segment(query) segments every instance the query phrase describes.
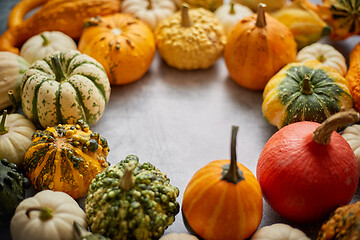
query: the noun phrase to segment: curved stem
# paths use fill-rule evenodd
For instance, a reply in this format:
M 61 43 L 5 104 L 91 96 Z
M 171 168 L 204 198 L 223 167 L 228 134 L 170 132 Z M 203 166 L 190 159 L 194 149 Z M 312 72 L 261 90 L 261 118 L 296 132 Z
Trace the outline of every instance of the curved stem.
M 260 3 L 258 6 L 257 13 L 257 17 L 256 26 L 262 28 L 266 26 L 266 22 L 265 13 L 266 4 Z
M 18 104 L 17 103 L 14 95 L 14 91 L 12 89 L 8 91 L 8 96 L 12 104 L 13 109 L 12 109 L 11 113 L 17 112 L 18 108 Z
M 135 179 L 133 173 L 133 171 L 135 167 L 135 165 L 130 165 L 126 166 L 124 173 L 120 180 L 119 187 L 125 191 L 128 191 L 134 187 L 135 183 Z
M 62 67 L 61 64 L 61 63 L 57 55 L 56 55 L 52 57 L 51 60 L 53 66 L 56 79 L 55 80 L 59 82 L 60 82 L 66 78 Z
M 238 126 L 233 126 L 232 128 L 231 147 L 231 160 L 230 165 L 228 169 L 224 169 L 223 174 L 222 180 L 226 180 L 227 181 L 235 184 L 239 182 L 244 179 L 242 171 L 238 168 L 237 164 L 236 147 L 236 137 L 238 130 Z
M 33 207 L 35 208 L 30 208 L 26 210 L 26 215 L 29 219 L 30 217 L 30 212 L 35 211 L 40 211 L 40 213 L 39 218 L 43 221 L 45 221 L 53 218 L 53 210 L 51 208 L 47 207 Z
M 148 0 L 148 5 L 147 9 L 149 10 L 153 9 L 152 2 L 151 0 Z
M 183 4 L 181 12 L 181 26 L 186 27 L 190 27 L 192 26 L 192 22 L 189 15 L 189 6 L 185 4 Z
M 230 4 L 230 8 L 229 13 L 231 15 L 233 15 L 237 12 L 235 12 L 234 4 L 232 1 Z
M 301 93 L 304 94 L 309 95 L 313 93 L 313 90 L 310 83 L 311 82 L 311 78 L 309 74 L 305 74 L 304 78 L 302 82 L 301 89 Z
M 7 110 L 4 110 L 3 112 L 2 119 L 0 123 L 0 135 L 3 135 L 9 132 L 9 128 L 5 126 L 5 122 L 7 115 Z
M 358 112 L 357 112 L 353 109 L 347 111 L 339 112 L 331 116 L 322 123 L 313 133 L 313 140 L 317 143 L 325 145 L 329 144 L 331 140 L 331 136 L 333 132 L 337 130 L 337 129 L 346 125 L 356 123 L 360 121 L 360 116 Z
M 40 36 L 43 40 L 42 46 L 47 46 L 50 42 L 45 36 L 44 34 L 40 34 Z

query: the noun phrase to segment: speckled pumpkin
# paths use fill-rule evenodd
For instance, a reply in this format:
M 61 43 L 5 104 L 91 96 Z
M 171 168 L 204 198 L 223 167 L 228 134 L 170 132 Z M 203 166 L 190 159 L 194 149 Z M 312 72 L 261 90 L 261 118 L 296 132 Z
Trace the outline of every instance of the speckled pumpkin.
M 209 67 L 214 64 L 217 59 L 222 55 L 223 49 L 226 41 L 226 37 L 223 28 L 218 21 L 213 13 L 202 8 L 190 9 L 184 4 L 182 11 L 179 11 L 161 22 L 155 30 L 155 37 L 159 53 L 169 66 L 184 70 L 204 69 Z
M 54 126 L 58 124 L 75 124 L 78 119 L 82 119 L 91 125 L 95 124 L 101 117 L 109 100 L 111 90 L 109 81 L 103 68 L 96 60 L 86 55 L 74 50 L 67 50 L 65 51 L 56 53 L 34 63 L 30 67 L 25 73 L 21 85 L 21 94 L 23 110 L 26 116 L 36 124 L 44 128 Z
M 27 176 L 36 190 L 40 191 L 46 189 L 65 192 L 75 199 L 82 197 L 86 195 L 91 182 L 94 177 L 109 165 L 106 159 L 109 149 L 106 139 L 102 137 L 97 133 L 91 131 L 88 125 L 81 120 L 79 120 L 76 125 L 59 125 L 55 127 L 50 127 L 43 131 L 39 130 L 35 132 L 32 138 L 32 144 L 25 155 L 24 162 L 24 169 Z
M 264 89 L 262 109 L 264 117 L 272 124 L 280 128 L 291 123 L 302 121 L 311 121 L 320 123 L 343 108 L 347 110 L 351 109 L 353 105 L 353 101 L 345 80 L 336 70 L 326 66 L 315 60 L 311 60 L 301 63 L 292 63 L 287 65 L 271 78 Z

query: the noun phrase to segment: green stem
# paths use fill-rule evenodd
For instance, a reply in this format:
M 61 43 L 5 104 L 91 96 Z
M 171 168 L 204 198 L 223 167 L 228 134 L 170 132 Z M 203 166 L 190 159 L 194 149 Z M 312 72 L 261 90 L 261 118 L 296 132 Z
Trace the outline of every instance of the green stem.
M 184 27 L 190 27 L 192 26 L 192 22 L 189 15 L 189 6 L 185 4 L 184 3 L 182 7 L 181 18 L 181 25 Z
M 229 13 L 230 15 L 234 15 L 236 12 L 235 11 L 234 4 L 232 1 L 230 4 L 230 9 Z
M 131 166 L 126 166 L 123 175 L 120 180 L 119 187 L 125 191 L 128 191 L 134 187 L 135 183 L 135 179 L 133 173 L 133 171 L 135 167 L 135 165 L 129 165 Z
M 7 110 L 4 110 L 3 112 L 2 119 L 0 123 L 0 135 L 3 135 L 8 133 L 9 132 L 9 128 L 5 126 L 5 122 L 7 115 Z
M 46 35 L 42 34 L 40 35 L 43 40 L 42 46 L 46 46 L 51 42 L 44 36 Z
M 54 70 L 56 79 L 55 80 L 59 82 L 63 81 L 66 78 L 60 61 L 57 55 L 55 55 L 55 56 L 51 58 L 51 60 Z
M 266 26 L 266 22 L 265 13 L 266 4 L 262 3 L 261 2 L 258 6 L 257 13 L 257 17 L 256 26 L 260 28 L 262 28 Z
M 40 215 L 39 216 L 40 220 L 45 221 L 49 220 L 53 218 L 53 210 L 51 208 L 47 207 L 33 207 L 35 208 L 31 208 L 27 209 L 26 214 L 27 217 L 30 218 L 30 212 L 35 211 L 40 211 Z
M 309 95 L 313 93 L 313 90 L 311 84 L 311 78 L 309 74 L 305 74 L 304 78 L 302 82 L 301 89 L 301 93 L 304 94 Z
M 14 91 L 12 89 L 8 91 L 8 96 L 11 102 L 13 107 L 11 113 L 17 112 L 18 108 L 18 104 L 17 103 L 14 95 Z
M 238 168 L 237 164 L 236 147 L 236 137 L 238 130 L 238 126 L 233 126 L 232 128 L 231 147 L 231 160 L 229 168 L 224 169 L 223 174 L 222 180 L 226 180 L 227 181 L 235 184 L 239 182 L 244 179 L 242 171 Z

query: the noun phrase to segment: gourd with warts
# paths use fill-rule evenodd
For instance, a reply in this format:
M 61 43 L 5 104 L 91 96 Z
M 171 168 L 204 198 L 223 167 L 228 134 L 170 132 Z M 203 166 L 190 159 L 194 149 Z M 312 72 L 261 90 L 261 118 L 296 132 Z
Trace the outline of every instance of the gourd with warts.
M 108 168 L 98 175 L 92 182 L 89 189 L 88 195 L 85 201 L 86 218 L 89 226 L 92 232 L 101 234 L 112 239 L 127 240 L 125 239 L 147 240 L 160 238 L 163 234 L 166 228 L 174 222 L 175 216 L 179 211 L 179 204 L 176 200 L 179 194 L 179 189 L 171 184 L 169 178 L 152 164 L 148 163 L 140 164 L 138 159 L 135 155 L 130 155 L 112 167 Z
M 109 165 L 106 159 L 109 151 L 109 147 L 106 139 L 99 134 L 90 130 L 88 125 L 84 121 L 80 120 L 74 125 L 62 125 L 60 124 L 55 127 L 49 127 L 44 131 L 39 130 L 35 132 L 32 138 L 32 144 L 25 155 L 24 164 L 24 169 L 34 188 L 39 191 L 44 189 L 48 189 L 56 191 L 62 191 L 77 199 L 86 195 L 92 179 Z

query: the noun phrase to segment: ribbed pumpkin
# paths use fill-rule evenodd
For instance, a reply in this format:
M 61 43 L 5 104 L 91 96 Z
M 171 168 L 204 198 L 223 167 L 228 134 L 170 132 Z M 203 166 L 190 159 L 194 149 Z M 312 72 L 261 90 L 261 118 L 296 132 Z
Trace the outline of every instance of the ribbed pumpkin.
M 59 125 L 55 127 L 50 127 L 43 131 L 39 130 L 34 133 L 32 140 L 32 144 L 25 155 L 24 162 L 24 169 L 34 188 L 39 191 L 46 189 L 65 192 L 76 199 L 86 195 L 91 182 L 94 177 L 109 165 L 106 159 L 109 149 L 106 139 L 102 137 L 97 133 L 91 131 L 86 123 L 79 119 L 76 125 Z
M 225 63 L 231 77 L 235 82 L 244 87 L 255 90 L 262 90 L 271 77 L 285 65 L 295 61 L 297 50 L 296 43 L 293 35 L 287 27 L 271 16 L 264 12 L 264 5 L 259 3 L 258 13 L 243 19 L 235 26 L 228 36 L 227 42 L 225 46 L 224 55 Z
M 150 66 L 154 57 L 156 50 L 155 40 L 152 30 L 143 22 L 129 14 L 121 13 L 116 14 L 103 17 L 95 17 L 90 19 L 86 24 L 79 41 L 78 47 L 80 51 L 93 57 L 103 65 L 109 78 L 111 84 L 117 85 L 130 83 L 141 78 L 146 73 Z
M 236 162 L 236 136 L 238 127 L 233 127 L 231 149 L 231 160 L 217 160 L 209 163 L 195 173 L 186 187 L 183 198 L 182 207 L 183 218 L 185 225 L 189 231 L 206 240 L 217 240 L 221 239 L 232 240 L 236 239 L 241 240 L 248 238 L 255 232 L 261 221 L 263 204 L 260 186 L 257 180 L 250 170 L 243 165 Z
M 270 79 L 263 92 L 263 98 L 262 109 L 264 117 L 272 124 L 280 128 L 291 123 L 302 121 L 312 121 L 321 123 L 330 116 L 338 112 L 343 108 L 346 110 L 351 109 L 353 105 L 352 96 L 351 96 L 345 80 L 336 70 L 326 66 L 315 60 L 311 60 L 301 63 L 290 63 Z
M 101 117 L 109 100 L 110 94 L 110 86 L 109 81 L 103 68 L 96 60 L 86 55 L 74 50 L 66 50 L 66 51 L 53 54 L 42 60 L 37 61 L 31 65 L 29 69 L 25 72 L 21 85 L 22 99 L 22 105 L 25 115 L 35 123 L 45 128 L 49 126 L 54 126 L 60 123 L 76 123 L 77 119 L 82 119 L 91 125 L 95 124 Z

